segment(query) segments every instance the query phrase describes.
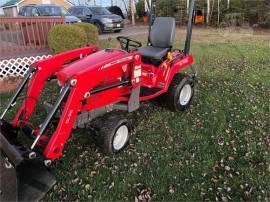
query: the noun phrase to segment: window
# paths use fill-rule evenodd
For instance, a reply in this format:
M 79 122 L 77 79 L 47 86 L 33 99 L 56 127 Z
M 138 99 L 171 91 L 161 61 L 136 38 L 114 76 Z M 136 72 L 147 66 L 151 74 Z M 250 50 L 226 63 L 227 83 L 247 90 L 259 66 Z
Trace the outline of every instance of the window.
M 26 7 L 22 7 L 21 9 L 20 7 L 19 14 L 19 15 L 24 16 L 25 8 Z
M 84 8 L 83 10 L 83 14 L 86 16 L 88 16 L 92 14 L 90 10 L 88 8 Z
M 75 15 L 83 15 L 83 8 L 74 8 L 73 13 Z
M 92 12 L 96 15 L 109 15 L 112 13 L 110 11 L 103 7 L 92 7 L 90 8 Z
M 32 16 L 32 7 L 26 7 L 25 9 L 24 16 L 28 16 L 28 17 Z
M 72 14 L 74 10 L 74 8 L 70 8 L 69 7 L 68 12 Z
M 66 16 L 71 14 L 64 8 L 65 7 L 60 6 L 39 6 L 38 9 L 40 13 L 41 16 Z
M 32 11 L 32 16 L 39 16 L 39 12 L 38 12 L 37 8 L 33 8 Z

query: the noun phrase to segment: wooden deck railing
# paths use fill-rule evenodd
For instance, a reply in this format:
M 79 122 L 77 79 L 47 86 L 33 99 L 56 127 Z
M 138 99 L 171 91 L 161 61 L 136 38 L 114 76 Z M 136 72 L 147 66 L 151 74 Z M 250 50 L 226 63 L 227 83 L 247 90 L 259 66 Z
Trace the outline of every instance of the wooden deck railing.
M 50 28 L 58 24 L 63 24 L 65 21 L 64 17 L 0 17 L 0 53 L 10 52 L 14 52 L 30 50 L 36 50 L 46 48 L 48 47 L 48 42 L 47 38 L 48 32 Z

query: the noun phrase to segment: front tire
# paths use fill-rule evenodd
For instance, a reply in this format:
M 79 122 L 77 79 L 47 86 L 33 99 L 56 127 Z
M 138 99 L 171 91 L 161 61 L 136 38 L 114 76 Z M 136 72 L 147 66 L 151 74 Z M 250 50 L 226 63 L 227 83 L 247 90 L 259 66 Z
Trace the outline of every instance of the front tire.
M 124 149 L 125 147 L 128 143 L 130 132 L 130 128 L 129 124 L 127 120 L 122 114 L 116 113 L 109 113 L 100 118 L 99 123 L 101 123 L 97 126 L 94 126 L 94 127 L 96 131 L 96 143 L 104 152 L 108 154 L 111 153 L 116 153 Z
M 194 83 L 193 79 L 183 74 L 179 73 L 174 76 L 174 77 L 167 92 L 164 94 L 160 96 L 159 100 L 163 106 L 167 107 L 169 110 L 177 112 L 182 111 L 183 111 L 188 108 L 191 104 L 194 94 Z
M 97 29 L 99 35 L 101 35 L 103 32 L 100 24 L 96 23 L 95 25 Z

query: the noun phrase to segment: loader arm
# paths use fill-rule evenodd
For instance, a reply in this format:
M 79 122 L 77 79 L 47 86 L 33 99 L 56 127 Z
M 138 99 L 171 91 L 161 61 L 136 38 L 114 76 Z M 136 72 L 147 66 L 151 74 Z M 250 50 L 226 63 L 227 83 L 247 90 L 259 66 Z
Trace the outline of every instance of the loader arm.
M 70 135 L 78 114 L 82 112 L 94 110 L 97 108 L 120 102 L 120 97 L 131 93 L 131 89 L 139 87 L 140 81 L 135 74 L 135 72 L 141 69 L 141 57 L 139 53 L 135 54 L 131 53 L 128 54 L 117 56 L 118 64 L 113 60 L 105 65 L 110 65 L 110 68 L 95 68 L 91 69 L 83 68 L 83 64 L 80 65 L 76 64 L 76 67 L 68 67 L 58 72 L 57 78 L 62 84 L 65 80 L 64 89 L 65 89 L 69 86 L 69 91 L 66 100 L 65 100 L 62 113 L 56 129 L 51 136 L 49 141 L 44 150 L 43 154 L 45 158 L 52 160 L 59 158 Z M 104 75 L 110 75 L 110 74 L 119 79 L 114 79 L 116 83 L 109 83 L 102 87 L 98 87 L 100 82 L 104 82 Z M 123 73 L 122 66 L 127 66 L 126 73 L 128 77 L 125 79 L 121 77 Z M 77 67 L 77 71 L 73 76 L 73 71 L 70 75 L 68 72 L 72 69 L 73 70 Z M 40 131 L 41 136 L 44 131 Z M 110 55 L 112 53 L 105 53 Z M 103 55 L 102 51 L 100 54 Z
M 13 126 L 18 127 L 22 121 L 26 121 L 26 123 L 34 110 L 38 99 L 40 95 L 47 80 L 57 72 L 63 68 L 65 64 L 69 63 L 98 51 L 98 46 L 90 46 L 92 47 L 81 48 L 66 52 L 44 60 L 37 62 L 33 63 L 29 68 L 35 68 L 37 69 L 30 80 L 25 100 L 21 106 L 12 122 Z
M 61 156 L 62 152 L 67 141 L 69 137 L 78 113 L 80 111 L 82 104 L 81 100 L 83 99 L 83 95 L 81 90 L 80 89 L 73 86 L 74 87 L 70 87 L 68 95 L 65 105 L 56 129 L 52 135 L 47 145 L 46 146 L 43 154 L 47 159 L 54 160 Z M 41 136 L 43 132 L 44 131 L 40 131 Z M 65 88 L 69 88 L 68 86 Z

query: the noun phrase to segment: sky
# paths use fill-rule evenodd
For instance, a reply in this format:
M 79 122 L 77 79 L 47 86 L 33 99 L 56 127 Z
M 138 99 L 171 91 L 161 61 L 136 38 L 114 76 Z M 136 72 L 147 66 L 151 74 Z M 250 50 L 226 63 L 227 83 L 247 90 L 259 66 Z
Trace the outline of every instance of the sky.
M 0 0 L 0 6 L 1 6 L 7 2 L 8 1 L 10 0 Z

